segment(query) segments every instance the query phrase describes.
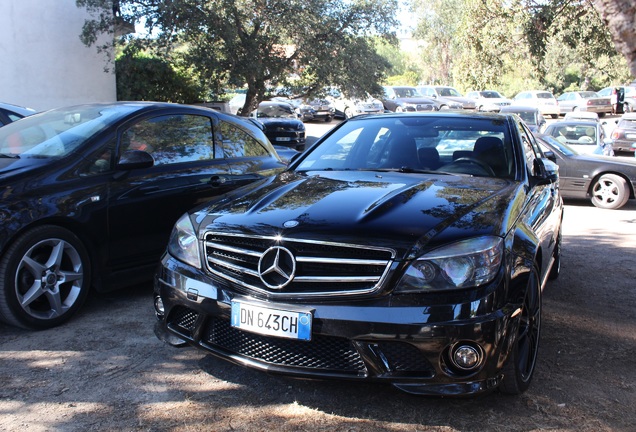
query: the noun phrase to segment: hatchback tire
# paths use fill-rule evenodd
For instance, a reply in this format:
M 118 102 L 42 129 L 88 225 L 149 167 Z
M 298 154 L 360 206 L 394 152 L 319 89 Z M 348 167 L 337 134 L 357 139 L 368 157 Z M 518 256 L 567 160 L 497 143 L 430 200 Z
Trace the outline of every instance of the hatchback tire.
M 50 225 L 45 225 L 28 230 L 17 239 L 0 259 L 0 318 L 9 324 L 29 329 L 47 329 L 61 324 L 69 319 L 83 304 L 88 294 L 91 280 L 89 255 L 80 239 L 67 229 Z

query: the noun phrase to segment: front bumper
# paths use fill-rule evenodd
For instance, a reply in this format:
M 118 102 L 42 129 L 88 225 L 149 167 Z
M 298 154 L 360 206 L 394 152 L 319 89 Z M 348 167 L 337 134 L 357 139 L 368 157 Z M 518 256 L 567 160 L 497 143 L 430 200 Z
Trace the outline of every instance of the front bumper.
M 268 306 L 288 310 L 309 310 L 312 314 L 311 340 L 307 341 L 268 336 L 237 329 L 230 324 L 232 299 L 263 305 L 264 301 L 238 295 L 213 280 L 204 272 L 188 267 L 169 257 L 165 257 L 155 282 L 155 298 L 161 298 L 164 313 L 158 313 L 155 332 L 160 339 L 172 345 L 188 344 L 234 363 L 268 372 L 303 378 L 343 379 L 385 382 L 409 393 L 436 395 L 462 395 L 482 393 L 493 389 L 502 381 L 501 369 L 514 343 L 517 326 L 516 306 L 509 305 L 493 308 L 501 294 L 498 287 L 470 301 L 455 303 L 419 304 L 413 301 L 397 302 L 389 296 L 370 300 L 290 303 L 266 302 Z M 461 346 L 471 346 L 479 353 L 479 363 L 468 369 L 459 368 L 452 360 L 453 353 Z M 502 287 L 506 284 L 501 275 L 495 285 Z

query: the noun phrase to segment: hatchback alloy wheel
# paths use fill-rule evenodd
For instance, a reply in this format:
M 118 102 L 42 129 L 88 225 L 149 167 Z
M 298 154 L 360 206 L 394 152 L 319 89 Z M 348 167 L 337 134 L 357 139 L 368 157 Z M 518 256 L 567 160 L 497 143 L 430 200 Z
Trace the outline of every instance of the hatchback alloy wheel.
M 86 298 L 90 281 L 88 266 L 88 257 L 82 244 L 76 236 L 62 228 L 50 226 L 42 226 L 27 232 L 10 248 L 0 264 L 0 283 L 4 288 L 0 301 L 0 316 L 9 323 L 23 327 L 39 329 L 52 327 L 65 321 L 76 311 Z

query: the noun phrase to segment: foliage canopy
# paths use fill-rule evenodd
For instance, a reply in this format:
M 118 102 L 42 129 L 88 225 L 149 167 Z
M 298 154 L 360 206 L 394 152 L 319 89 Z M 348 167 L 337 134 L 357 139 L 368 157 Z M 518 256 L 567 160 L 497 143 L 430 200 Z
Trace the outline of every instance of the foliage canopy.
M 183 68 L 192 70 L 200 85 L 214 95 L 222 94 L 226 87 L 248 86 L 243 112 L 251 112 L 273 89 L 282 88 L 295 95 L 317 93 L 328 85 L 338 85 L 347 95 L 377 94 L 381 92 L 380 84 L 390 66 L 386 60 L 376 53 L 374 38 L 380 38 L 395 44 L 395 35 L 397 0 L 325 0 L 317 1 L 293 0 L 124 0 L 114 1 L 110 0 L 76 0 L 79 7 L 84 7 L 95 16 L 83 26 L 82 40 L 88 45 L 96 44 L 96 35 L 108 31 L 116 21 L 145 23 L 146 36 L 138 40 L 154 55 Z

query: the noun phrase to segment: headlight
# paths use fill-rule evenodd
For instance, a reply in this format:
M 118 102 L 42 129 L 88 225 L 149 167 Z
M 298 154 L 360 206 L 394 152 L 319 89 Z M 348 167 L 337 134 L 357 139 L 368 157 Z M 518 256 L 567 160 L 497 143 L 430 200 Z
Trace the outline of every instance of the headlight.
M 503 253 L 503 239 L 499 237 L 489 236 L 465 240 L 434 250 L 413 261 L 398 284 L 396 289 L 397 293 L 436 291 L 480 286 L 492 281 L 496 276 L 502 261 Z
M 201 268 L 201 263 L 199 251 L 199 247 L 196 234 L 188 214 L 185 214 L 178 220 L 173 229 L 168 244 L 168 252 L 175 258 L 197 268 Z

